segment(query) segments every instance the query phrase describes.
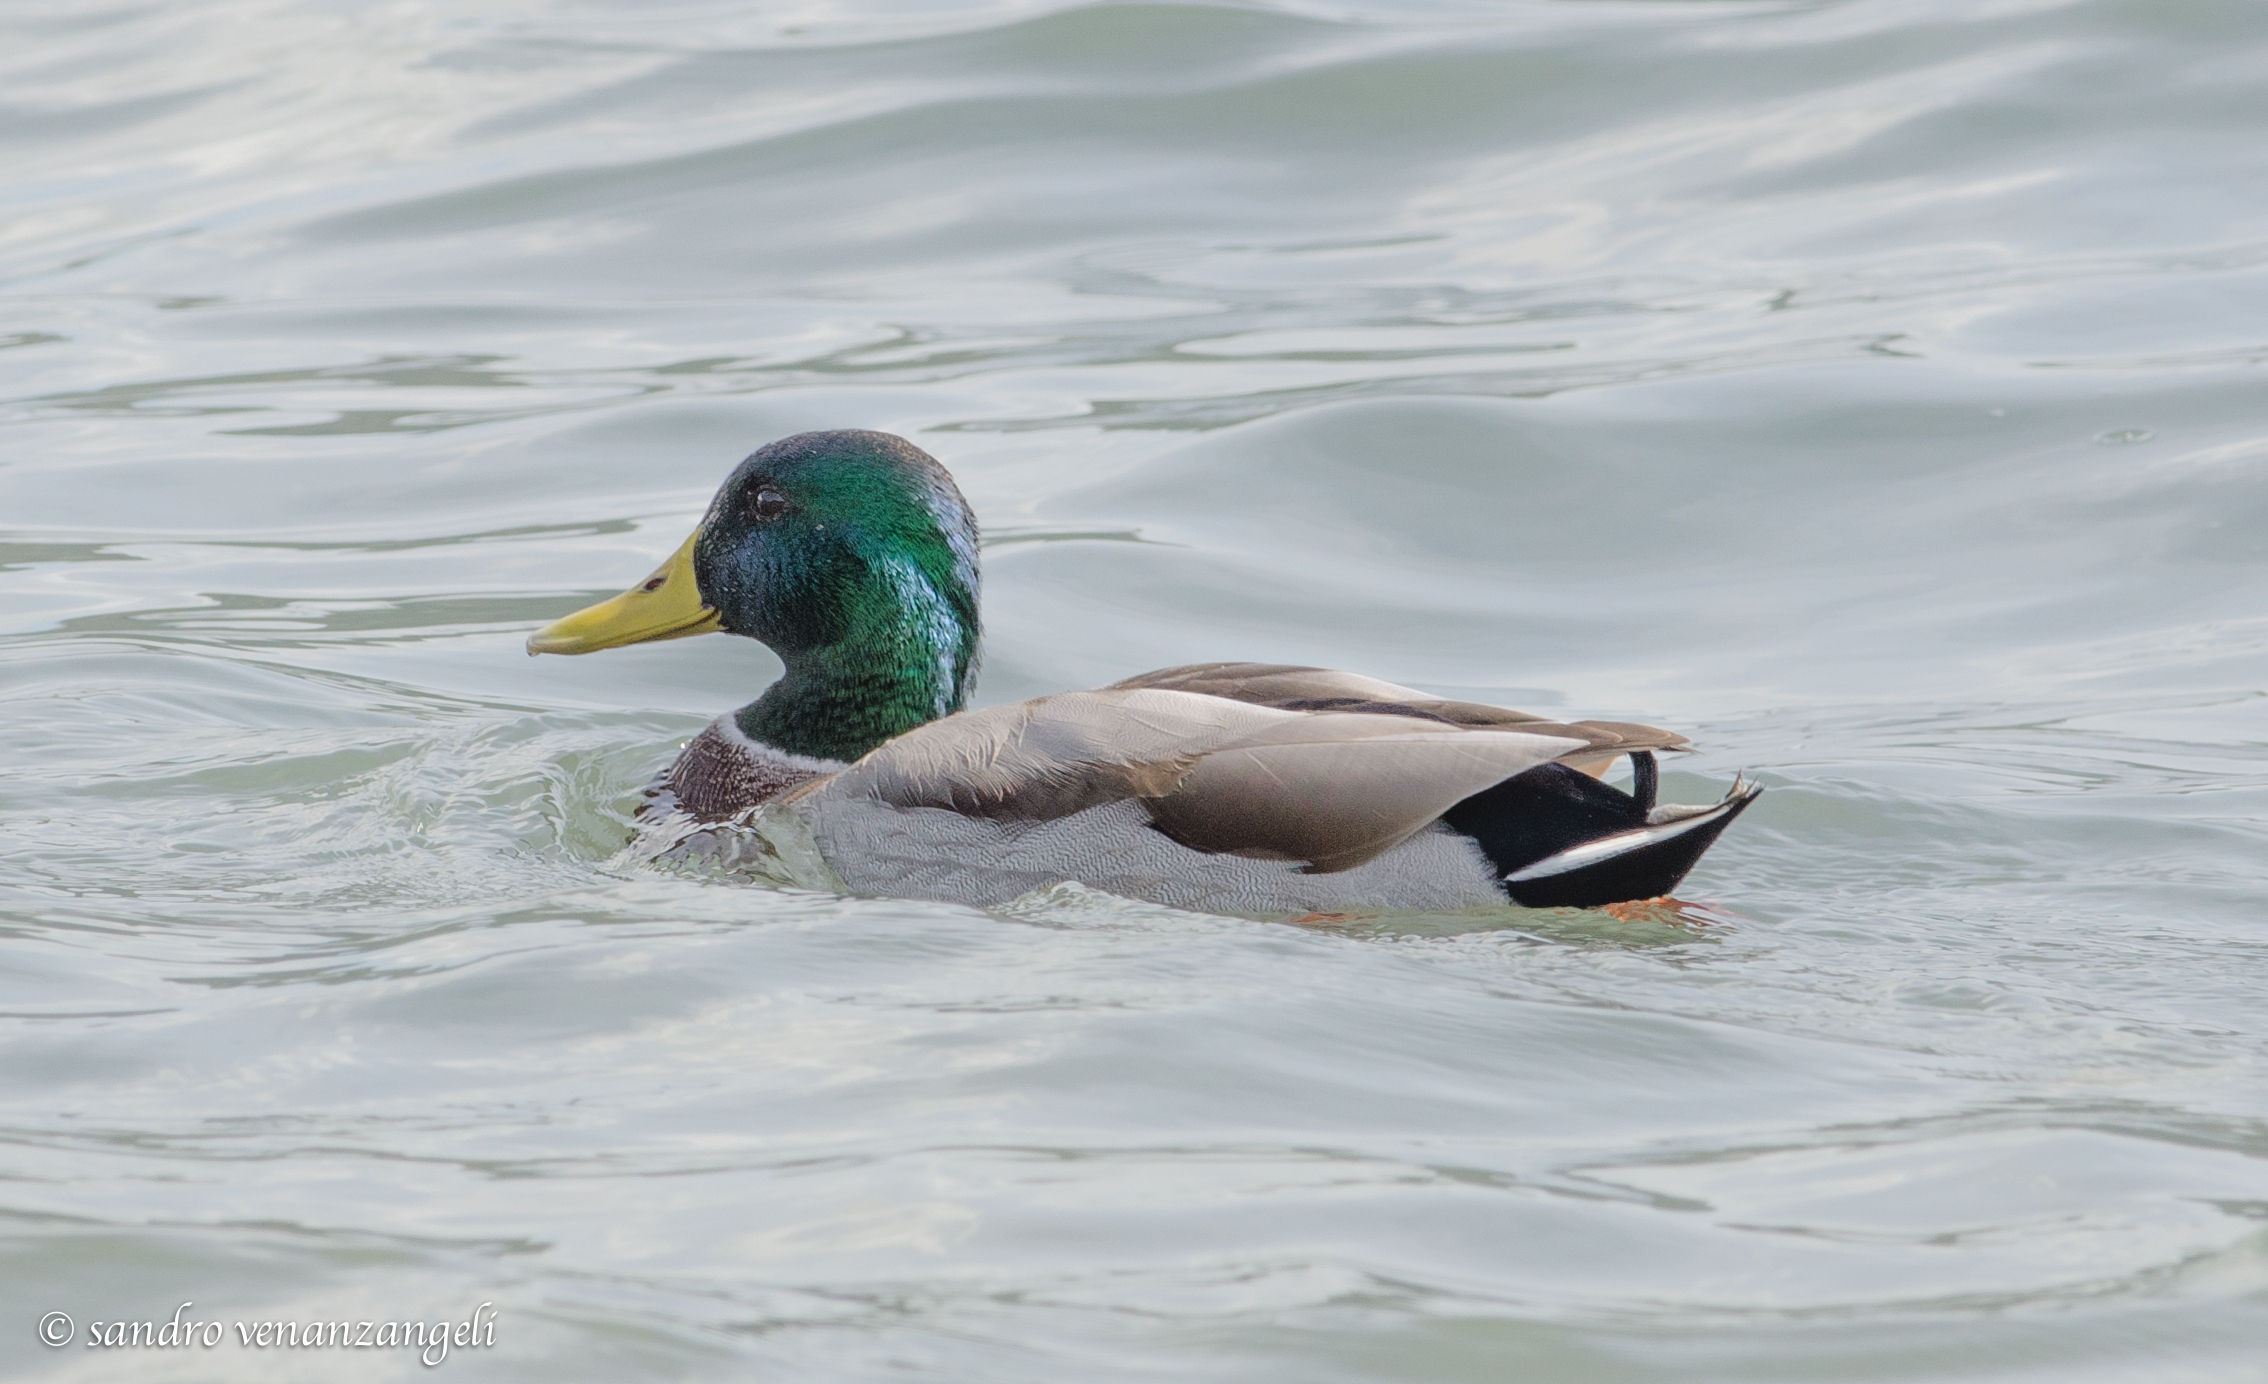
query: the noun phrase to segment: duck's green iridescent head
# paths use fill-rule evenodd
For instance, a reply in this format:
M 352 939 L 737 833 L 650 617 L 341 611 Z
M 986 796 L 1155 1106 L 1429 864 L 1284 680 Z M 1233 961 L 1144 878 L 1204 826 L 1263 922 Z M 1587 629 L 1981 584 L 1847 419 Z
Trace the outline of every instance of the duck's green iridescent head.
M 866 430 L 802 433 L 770 444 L 743 460 L 721 487 L 700 526 L 672 558 L 637 588 L 554 623 L 529 638 L 530 652 L 580 653 L 624 644 L 721 630 L 760 639 L 787 665 L 783 678 L 736 717 L 750 737 L 791 753 L 846 761 L 914 727 L 962 708 L 973 678 L 979 632 L 977 538 L 974 516 L 949 475 L 935 459 L 900 437 Z

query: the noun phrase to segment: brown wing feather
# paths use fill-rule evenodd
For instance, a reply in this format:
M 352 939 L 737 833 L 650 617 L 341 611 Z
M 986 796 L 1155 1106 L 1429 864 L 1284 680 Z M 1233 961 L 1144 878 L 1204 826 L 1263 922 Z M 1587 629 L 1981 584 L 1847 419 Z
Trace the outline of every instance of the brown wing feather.
M 1204 755 L 1170 792 L 1145 802 L 1154 824 L 1174 840 L 1201 851 L 1307 862 L 1308 871 L 1321 874 L 1352 868 L 1395 847 L 1463 799 L 1583 746 L 1565 739 L 1512 731 L 1466 729 L 1397 715 L 1305 715 Z
M 1148 798 L 1170 791 L 1206 752 L 1286 718 L 1290 714 L 1221 699 L 1167 691 L 1107 689 L 1063 694 L 946 717 L 887 742 L 827 782 L 839 791 L 872 797 L 898 807 L 931 807 L 1003 820 L 1047 820 L 1127 797 Z
M 1582 741 L 1585 748 L 1563 757 L 1602 768 L 1616 756 L 1635 750 L 1681 750 L 1690 745 L 1687 736 L 1639 724 L 1590 720 L 1566 723 L 1512 709 L 1439 697 L 1418 690 L 1342 671 L 1292 665 L 1237 662 L 1189 664 L 1145 673 L 1111 685 L 1114 689 L 1168 688 L 1296 711 L 1370 712 L 1428 718 L 1475 728 L 1514 727 L 1526 732 Z
M 1345 699 L 1398 703 L 1436 700 L 1430 694 L 1356 674 L 1303 666 L 1241 662 L 1219 662 L 1176 666 L 1130 677 L 1111 685 L 1111 689 L 1157 688 L 1199 693 L 1254 704 L 1280 706 L 1285 702 Z

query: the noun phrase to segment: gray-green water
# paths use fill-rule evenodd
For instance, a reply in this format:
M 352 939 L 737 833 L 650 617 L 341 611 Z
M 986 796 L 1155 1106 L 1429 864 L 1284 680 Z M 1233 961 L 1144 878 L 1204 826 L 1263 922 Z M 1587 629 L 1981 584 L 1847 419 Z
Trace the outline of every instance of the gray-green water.
M 437 1367 L 473 1378 L 1065 1381 L 2207 1381 L 2268 1379 L 2268 832 L 2268 325 L 2268 11 L 2252 0 L 780 5 L 22 2 L 0 15 L 0 1247 L 0 1364 L 13 1377 L 120 1380 L 423 1377 L 407 1350 L 87 1349 L 92 1320 L 454 1319 L 493 1301 L 497 1341 Z M 797 895 L 635 866 L 617 855 L 637 786 L 683 737 L 777 670 L 753 643 L 716 638 L 531 662 L 529 628 L 646 573 L 741 454 L 787 431 L 845 425 L 906 432 L 954 468 L 988 528 L 987 702 L 1218 656 L 1323 663 L 1553 713 L 1623 716 L 1689 729 L 1705 748 L 1667 783 L 1690 800 L 1746 766 L 1773 787 L 1686 884 L 1718 922 L 1519 912 L 1303 928 L 1176 914 L 1067 891 L 1006 913 Z M 35 1339 L 48 1310 L 74 1316 L 71 1346 Z

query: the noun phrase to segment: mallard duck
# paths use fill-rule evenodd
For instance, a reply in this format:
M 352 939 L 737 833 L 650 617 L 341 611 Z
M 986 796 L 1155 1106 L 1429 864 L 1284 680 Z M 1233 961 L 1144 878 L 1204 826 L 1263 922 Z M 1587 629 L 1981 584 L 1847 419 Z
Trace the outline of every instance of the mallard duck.
M 1256 663 L 1203 663 L 1145 673 L 1105 687 L 967 711 L 979 640 L 977 523 L 945 467 L 902 437 L 863 430 L 788 436 L 747 456 L 725 481 L 698 527 L 657 571 L 619 596 L 557 620 L 528 638 L 529 652 L 569 654 L 717 631 L 756 638 L 779 654 L 786 672 L 759 697 L 698 733 L 652 787 L 642 821 L 667 842 L 788 818 L 850 892 L 991 906 L 1064 881 L 1173 906 L 1254 915 L 1373 909 L 1457 910 L 1482 904 L 1591 907 L 1666 894 L 1761 789 L 1739 781 L 1713 806 L 1657 805 L 1657 754 L 1687 747 L 1675 732 L 1610 721 L 1560 722 L 1327 669 Z M 1598 777 L 1621 755 L 1633 761 L 1630 793 Z

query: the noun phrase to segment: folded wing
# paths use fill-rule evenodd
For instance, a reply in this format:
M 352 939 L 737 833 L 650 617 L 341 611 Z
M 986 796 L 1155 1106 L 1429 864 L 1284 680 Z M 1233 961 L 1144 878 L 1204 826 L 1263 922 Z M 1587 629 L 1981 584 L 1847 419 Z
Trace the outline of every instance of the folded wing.
M 854 794 L 901 808 L 935 808 L 1005 820 L 1048 820 L 1129 797 L 1142 802 L 1156 828 L 1191 850 L 1302 862 L 1313 873 L 1347 870 L 1395 847 L 1463 799 L 1545 762 L 1599 753 L 1596 739 L 1535 718 L 1509 725 L 1468 725 L 1440 716 L 1332 707 L 1291 709 L 1179 687 L 1123 685 L 950 716 L 891 741 L 841 773 L 792 793 Z M 1334 684 L 1366 706 L 1402 705 L 1387 695 L 1424 695 L 1339 673 L 1363 688 Z
M 1592 720 L 1564 723 L 1518 710 L 1439 697 L 1418 690 L 1343 671 L 1292 665 L 1225 662 L 1187 665 L 1153 671 L 1111 685 L 1113 689 L 1154 688 L 1179 690 L 1294 711 L 1339 711 L 1398 715 L 1478 728 L 1511 728 L 1531 733 L 1586 741 L 1588 752 L 1565 757 L 1569 763 L 1590 773 L 1603 773 L 1618 755 L 1644 750 L 1684 750 L 1690 742 L 1683 735 L 1640 724 Z

